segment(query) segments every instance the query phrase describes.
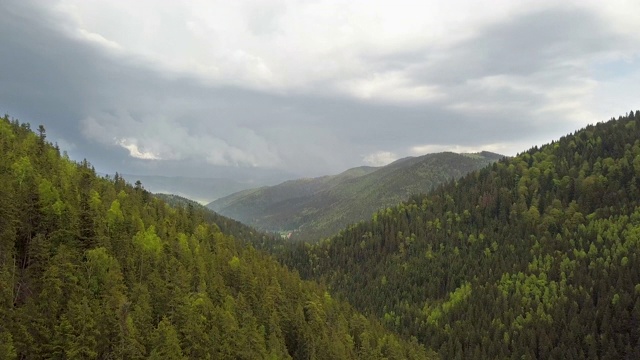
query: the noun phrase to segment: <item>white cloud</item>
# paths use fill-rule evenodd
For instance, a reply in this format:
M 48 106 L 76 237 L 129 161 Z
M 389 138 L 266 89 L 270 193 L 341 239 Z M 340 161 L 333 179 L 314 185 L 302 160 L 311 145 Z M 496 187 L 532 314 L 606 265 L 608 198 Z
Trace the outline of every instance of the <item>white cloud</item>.
M 613 0 L 604 7 L 600 1 L 572 0 L 560 4 L 551 0 L 528 0 L 524 1 L 496 0 L 489 2 L 468 0 L 415 2 L 411 0 L 346 2 L 340 0 L 298 1 L 293 0 L 189 1 L 150 0 L 128 1 L 97 0 L 89 2 L 81 0 L 60 0 L 55 8 L 57 16 L 67 16 L 74 35 L 100 46 L 142 59 L 146 63 L 174 73 L 189 74 L 214 84 L 226 84 L 276 92 L 304 92 L 328 94 L 339 92 L 358 99 L 397 102 L 433 101 L 456 97 L 455 92 L 430 81 L 416 79 L 414 68 L 437 62 L 460 64 L 462 60 L 472 65 L 478 58 L 451 59 L 451 49 L 475 37 L 487 27 L 528 13 L 560 7 L 569 9 L 595 11 L 619 33 L 639 38 L 640 28 L 633 14 L 640 9 L 638 3 L 622 0 Z M 451 105 L 453 109 L 475 108 L 463 98 L 460 103 Z M 506 86 L 521 86 L 522 83 L 507 82 Z M 551 51 L 564 51 L 565 43 Z M 528 39 L 522 39 L 521 45 L 526 48 Z M 583 59 L 574 59 L 586 66 Z M 517 53 L 519 49 L 504 49 Z
M 373 74 L 365 78 L 361 78 L 350 80 L 343 85 L 345 93 L 356 97 L 360 99 L 374 101 L 388 101 L 402 103 L 428 102 L 443 99 L 444 94 L 440 93 L 437 86 L 416 84 L 407 79 L 405 74 L 393 70 L 392 72 L 378 73 Z
M 56 143 L 62 152 L 63 151 L 69 151 L 74 150 L 78 147 L 73 143 L 68 141 L 63 138 L 53 136 L 55 137 L 49 137 L 48 139 Z
M 82 40 L 87 41 L 91 43 L 94 43 L 105 48 L 114 50 L 119 51 L 123 50 L 122 46 L 116 42 L 105 38 L 101 34 L 93 33 L 84 29 L 79 28 L 77 31 L 77 37 Z
M 131 156 L 138 159 L 149 160 L 162 160 L 158 155 L 148 151 L 141 150 L 136 143 L 138 141 L 135 139 L 117 139 L 116 144 L 128 150 L 130 155 Z
M 397 155 L 391 152 L 387 151 L 379 151 L 366 155 L 363 159 L 364 163 L 371 166 L 383 166 L 388 164 L 398 159 Z
M 455 96 L 450 89 L 445 89 L 430 81 L 416 81 L 412 67 L 440 61 L 457 63 L 462 60 L 472 64 L 477 58 L 449 59 L 451 48 L 472 38 L 492 24 L 507 21 L 523 14 L 563 6 L 570 9 L 585 9 L 596 12 L 619 33 L 638 38 L 640 26 L 633 15 L 640 7 L 637 3 L 623 0 L 608 2 L 604 8 L 601 1 L 567 1 L 561 5 L 551 0 L 530 0 L 524 1 L 496 0 L 489 2 L 465 0 L 416 2 L 412 0 L 352 2 L 333 0 L 308 1 L 282 0 L 266 2 L 261 0 L 225 1 L 161 1 L 61 0 L 56 7 L 56 12 L 68 18 L 76 35 L 99 46 L 137 57 L 166 71 L 193 75 L 214 84 L 228 84 L 256 89 L 281 92 L 342 93 L 359 99 L 396 102 L 432 101 Z M 394 64 L 390 58 L 414 57 Z M 522 46 L 527 47 L 527 39 L 522 39 Z
M 64 0 L 57 7 L 58 12 L 66 15 L 74 22 L 78 32 L 88 39 L 109 47 L 117 47 L 174 71 L 190 73 L 209 77 L 216 81 L 250 87 L 278 89 L 313 88 L 313 84 L 345 80 L 360 81 L 376 67 L 370 63 L 371 57 L 413 51 L 422 48 L 450 43 L 471 34 L 490 19 L 505 18 L 521 7 L 505 0 L 495 1 L 489 7 L 474 1 L 433 2 L 395 1 L 344 2 L 339 0 L 304 2 L 292 0 L 265 2 L 261 0 L 245 1 L 100 1 Z
M 135 118 L 123 111 L 112 113 L 102 113 L 97 117 L 87 117 L 82 122 L 82 133 L 89 139 L 107 145 L 116 145 L 128 150 L 131 157 L 144 160 L 175 160 L 200 159 L 212 165 L 273 167 L 282 164 L 277 151 L 266 139 L 251 129 L 230 124 L 217 124 L 204 117 L 191 121 L 189 127 L 168 118 L 172 112 L 170 103 L 165 113 L 150 113 L 141 118 Z M 193 127 L 201 127 L 197 132 L 189 129 Z M 217 135 L 224 135 L 224 139 Z

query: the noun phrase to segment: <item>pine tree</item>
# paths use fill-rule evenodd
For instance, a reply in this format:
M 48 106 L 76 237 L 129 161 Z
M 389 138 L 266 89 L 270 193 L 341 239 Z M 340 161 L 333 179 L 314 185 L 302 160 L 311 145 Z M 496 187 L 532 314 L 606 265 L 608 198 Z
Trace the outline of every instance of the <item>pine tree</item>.
M 182 360 L 184 358 L 176 330 L 168 319 L 165 316 L 159 323 L 152 336 L 152 348 L 149 359 L 158 360 Z

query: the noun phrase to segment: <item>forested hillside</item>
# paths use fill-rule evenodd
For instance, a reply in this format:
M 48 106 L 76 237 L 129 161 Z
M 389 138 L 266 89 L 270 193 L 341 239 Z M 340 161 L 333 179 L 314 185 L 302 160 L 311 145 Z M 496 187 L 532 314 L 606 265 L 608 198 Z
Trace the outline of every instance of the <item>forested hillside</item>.
M 367 319 L 314 283 L 303 281 L 268 257 L 222 233 L 205 210 L 187 206 L 171 207 L 139 186 L 130 186 L 121 177 L 99 178 L 88 162 L 75 163 L 61 156 L 58 149 L 46 142 L 44 128 L 40 127 L 36 136 L 28 126 L 4 117 L 0 124 L 0 359 L 349 359 L 424 359 L 432 356 L 414 341 L 407 342 L 391 334 L 378 323 Z
M 377 212 L 370 221 L 358 224 L 319 244 L 292 244 L 288 253 L 281 255 L 284 262 L 298 269 L 305 278 L 325 279 L 331 289 L 363 311 L 377 315 L 392 329 L 412 335 L 447 359 L 531 358 L 546 359 L 640 359 L 640 111 L 624 117 L 588 127 L 540 148 L 535 147 L 514 158 L 506 159 L 442 186 L 428 195 L 415 197 L 402 205 Z
M 315 240 L 335 234 L 349 224 L 368 219 L 376 210 L 397 204 L 413 195 L 427 192 L 443 182 L 460 177 L 471 171 L 479 169 L 499 159 L 502 155 L 485 152 L 473 154 L 458 154 L 447 152 L 401 159 L 381 168 L 363 167 L 350 169 L 338 175 L 289 181 L 275 186 L 243 191 L 214 201 L 207 206 L 222 214 L 267 231 L 293 231 L 293 238 L 297 240 Z
M 183 208 L 190 214 L 201 217 L 200 221 L 211 223 L 215 223 L 223 234 L 234 237 L 235 240 L 244 243 L 255 245 L 273 242 L 277 238 L 277 234 L 270 234 L 259 231 L 236 220 L 223 216 L 190 199 L 185 198 L 181 196 L 173 194 L 167 194 L 157 193 L 152 195 L 163 201 L 174 208 L 179 207 Z

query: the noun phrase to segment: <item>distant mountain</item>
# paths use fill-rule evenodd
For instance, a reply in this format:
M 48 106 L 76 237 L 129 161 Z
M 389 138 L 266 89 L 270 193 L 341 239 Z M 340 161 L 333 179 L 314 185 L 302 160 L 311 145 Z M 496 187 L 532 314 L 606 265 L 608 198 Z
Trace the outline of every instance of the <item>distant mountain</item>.
M 350 223 L 356 222 L 369 218 L 372 213 L 381 208 L 396 204 L 407 199 L 412 195 L 426 192 L 445 181 L 462 176 L 471 171 L 479 169 L 503 157 L 502 155 L 486 152 L 470 154 L 460 154 L 445 152 L 401 159 L 383 167 L 361 167 L 350 169 L 338 175 L 288 181 L 278 185 L 242 191 L 214 201 L 206 206 L 212 210 L 260 229 L 270 231 L 294 231 L 294 237 L 301 239 L 315 239 L 333 234 Z
M 205 204 L 211 201 L 234 193 L 243 190 L 260 186 L 276 184 L 285 178 L 281 177 L 264 178 L 258 177 L 254 179 L 238 180 L 223 177 L 217 178 L 178 177 L 145 175 L 120 174 L 127 182 L 134 183 L 140 179 L 145 189 L 154 193 L 167 193 L 179 195 L 196 201 L 202 204 Z

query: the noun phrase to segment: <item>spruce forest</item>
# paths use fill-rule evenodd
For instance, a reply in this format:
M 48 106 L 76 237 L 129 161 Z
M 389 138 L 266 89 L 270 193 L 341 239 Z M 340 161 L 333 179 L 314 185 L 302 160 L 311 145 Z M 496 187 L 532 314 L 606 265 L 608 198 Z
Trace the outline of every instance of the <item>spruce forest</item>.
M 397 337 L 375 320 L 358 313 L 348 304 L 335 298 L 322 286 L 303 280 L 268 256 L 241 242 L 262 239 L 260 235 L 235 222 L 224 220 L 207 210 L 176 201 L 175 208 L 151 195 L 139 183 L 132 187 L 117 175 L 112 178 L 98 178 L 89 162 L 73 163 L 46 140 L 45 127 L 39 127 L 37 136 L 27 123 L 20 123 L 5 116 L 0 123 L 0 359 L 426 359 L 435 358 L 413 339 Z
M 298 270 L 303 277 L 325 282 L 336 296 L 347 300 L 362 312 L 380 317 L 387 327 L 407 336 L 416 336 L 421 343 L 437 352 L 444 359 L 638 359 L 640 353 L 640 110 L 627 116 L 590 126 L 540 148 L 535 147 L 513 158 L 508 158 L 442 186 L 428 195 L 415 196 L 405 203 L 376 213 L 370 221 L 351 226 L 335 237 L 317 244 L 297 244 L 272 247 L 283 262 Z
M 551 143 L 499 161 L 373 215 L 370 220 L 351 225 L 333 237 L 317 242 L 290 242 L 253 229 L 179 196 L 150 194 L 141 183 L 130 184 L 117 174 L 99 178 L 89 161 L 74 162 L 47 140 L 44 126 L 33 131 L 29 124 L 5 117 L 0 120 L 0 359 L 558 359 L 640 359 L 640 110 L 628 115 L 586 127 Z

